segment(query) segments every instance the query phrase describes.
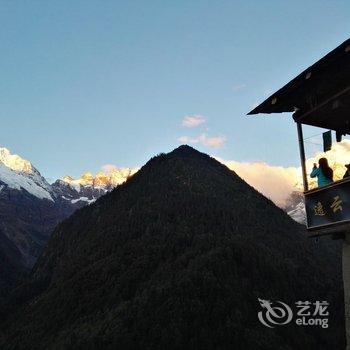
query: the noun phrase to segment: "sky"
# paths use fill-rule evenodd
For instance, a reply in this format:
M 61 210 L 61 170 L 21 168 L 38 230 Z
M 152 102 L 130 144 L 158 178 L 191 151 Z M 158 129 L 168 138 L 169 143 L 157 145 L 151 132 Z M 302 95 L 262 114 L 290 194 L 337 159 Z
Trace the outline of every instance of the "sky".
M 296 129 L 290 114 L 247 118 L 246 113 L 299 73 L 349 37 L 350 21 L 350 1 L 273 1 L 190 1 L 115 1 L 40 1 L 5 1 L 0 1 L 0 145 L 28 159 L 48 178 L 54 179 L 69 174 L 75 177 L 86 171 L 97 172 L 104 164 L 114 164 L 120 167 L 134 167 L 142 165 L 153 155 L 169 151 L 182 143 L 188 143 L 200 150 L 222 159 L 245 163 L 264 162 L 274 166 L 299 166 Z M 317 143 L 307 147 L 308 157 L 317 151 Z M 309 137 L 323 130 L 307 129 L 304 136 Z

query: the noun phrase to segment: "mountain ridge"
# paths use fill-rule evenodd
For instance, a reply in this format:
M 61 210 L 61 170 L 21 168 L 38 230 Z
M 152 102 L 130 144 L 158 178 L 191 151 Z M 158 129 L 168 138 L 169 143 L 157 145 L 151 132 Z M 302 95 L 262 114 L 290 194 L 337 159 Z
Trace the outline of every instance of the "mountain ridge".
M 22 255 L 21 261 L 25 262 L 24 267 L 31 267 L 40 253 L 42 248 L 46 243 L 55 225 L 79 208 L 91 203 L 114 187 L 123 182 L 136 170 L 112 168 L 108 176 L 100 172 L 95 178 L 91 173 L 88 180 L 87 174 L 80 179 L 75 180 L 69 176 L 50 184 L 31 163 L 31 162 L 17 155 L 13 154 L 5 147 L 0 147 L 0 219 L 0 229 L 6 236 L 18 249 Z
M 102 348 L 183 349 L 188 348 L 249 349 L 321 349 L 340 348 L 344 341 L 341 303 L 340 252 L 338 243 L 325 240 L 317 246 L 307 238 L 305 229 L 226 167 L 212 158 L 187 146 L 153 158 L 125 183 L 91 204 L 77 211 L 56 228 L 46 248 L 34 267 L 29 285 L 17 291 L 17 299 L 12 300 L 14 309 L 0 328 L 0 345 L 5 349 L 13 349 L 20 345 L 29 348 L 35 344 L 39 348 Z M 328 300 L 331 305 L 330 328 L 321 332 L 316 329 L 291 325 L 269 330 L 260 325 L 257 316 L 258 298 L 276 299 L 291 303 L 301 300 Z
M 23 189 L 40 199 L 48 199 L 54 201 L 65 191 L 59 187 L 67 184 L 73 188 L 76 192 L 74 200 L 79 199 L 78 195 L 86 188 L 92 188 L 98 190 L 96 193 L 97 197 L 105 193 L 120 184 L 124 182 L 138 170 L 138 168 L 124 168 L 120 169 L 110 166 L 107 172 L 100 171 L 94 176 L 91 172 L 87 172 L 81 175 L 81 177 L 76 179 L 67 175 L 50 184 L 47 181 L 33 165 L 31 162 L 17 155 L 12 154 L 6 147 L 0 147 L 0 182 L 14 189 Z M 90 200 L 96 199 L 90 192 Z

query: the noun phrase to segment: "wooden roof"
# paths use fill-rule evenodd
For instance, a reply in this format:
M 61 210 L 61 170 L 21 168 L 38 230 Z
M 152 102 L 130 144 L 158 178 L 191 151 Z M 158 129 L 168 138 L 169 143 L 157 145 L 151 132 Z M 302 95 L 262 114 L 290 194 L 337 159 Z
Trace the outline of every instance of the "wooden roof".
M 247 114 L 294 112 L 293 117 L 295 121 L 314 126 L 340 131 L 344 133 L 350 134 L 350 38 L 336 48 L 300 74 L 250 112 Z

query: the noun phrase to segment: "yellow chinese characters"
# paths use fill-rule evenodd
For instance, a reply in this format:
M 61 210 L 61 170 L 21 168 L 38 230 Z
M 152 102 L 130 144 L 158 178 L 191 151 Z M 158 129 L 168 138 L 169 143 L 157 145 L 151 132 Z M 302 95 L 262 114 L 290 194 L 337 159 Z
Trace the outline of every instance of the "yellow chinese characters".
M 331 206 L 332 209 L 334 213 L 339 210 L 342 211 L 342 205 L 343 201 L 341 200 L 339 196 L 335 196 L 337 197 L 334 197 L 334 200 Z
M 316 217 L 317 216 L 322 216 L 326 215 L 326 213 L 321 202 L 318 202 L 314 207 Z

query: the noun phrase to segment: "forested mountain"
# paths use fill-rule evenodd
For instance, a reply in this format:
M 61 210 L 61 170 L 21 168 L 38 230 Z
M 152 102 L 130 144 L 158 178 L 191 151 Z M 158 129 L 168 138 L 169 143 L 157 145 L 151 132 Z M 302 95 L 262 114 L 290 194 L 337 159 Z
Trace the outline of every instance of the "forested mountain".
M 295 349 L 318 350 L 341 349 L 344 345 L 340 248 L 339 242 L 325 239 L 317 243 L 307 238 L 304 228 L 219 162 L 187 146 L 182 146 L 168 154 L 162 154 L 152 159 L 125 183 L 88 206 L 78 210 L 56 228 L 46 248 L 34 268 L 29 282 L 16 289 L 3 309 L 0 327 L 0 349 L 6 349 L 277 349 Z M 270 329 L 258 322 L 257 314 L 260 309 L 258 298 L 283 301 L 291 305 L 300 300 L 306 301 L 327 300 L 330 304 L 329 328 L 298 326 L 294 323 Z
M 49 239 L 53 230 L 58 223 L 78 209 L 92 202 L 122 182 L 136 170 L 113 168 L 108 176 L 100 172 L 95 177 L 89 173 L 84 174 L 81 178 L 75 180 L 71 177 L 67 176 L 51 185 L 29 161 L 11 153 L 7 148 L 0 147 L 0 257 L 1 261 L 0 270 L 0 299 L 23 277 L 23 273 L 32 267 Z
M 64 202 L 60 203 L 50 184 L 43 178 L 38 170 L 28 161 L 16 155 L 11 154 L 8 149 L 0 147 L 0 271 L 0 299 L 5 296 L 12 287 L 22 279 L 24 273 L 31 268 L 48 240 L 55 226 L 62 220 L 73 212 L 74 208 Z
M 0 231 L 0 300 L 5 297 L 6 297 L 9 292 L 25 275 L 29 271 L 23 266 L 26 266 L 21 253 L 18 249 L 15 244 L 8 239 L 7 236 Z

